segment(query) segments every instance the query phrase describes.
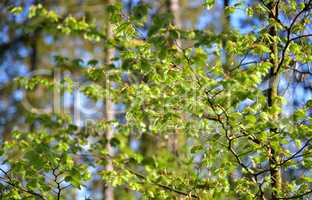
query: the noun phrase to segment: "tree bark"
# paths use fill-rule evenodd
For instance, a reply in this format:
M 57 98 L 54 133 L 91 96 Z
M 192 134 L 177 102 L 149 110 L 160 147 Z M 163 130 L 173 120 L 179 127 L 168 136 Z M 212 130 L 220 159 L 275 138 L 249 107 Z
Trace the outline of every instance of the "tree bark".
M 105 108 L 105 112 L 104 110 L 105 116 L 107 121 L 112 121 L 114 118 L 114 114 L 113 103 L 110 94 L 106 97 Z M 114 191 L 112 186 L 106 183 L 104 186 L 103 191 L 105 200 L 114 200 Z M 113 135 L 113 131 L 112 127 L 109 127 L 106 132 L 106 138 L 108 142 L 107 143 L 106 147 L 109 155 L 112 156 L 113 152 L 113 149 L 109 141 L 112 139 Z M 106 65 L 110 65 L 112 63 L 112 59 L 114 55 L 114 49 L 112 48 L 106 48 L 104 51 L 105 54 L 104 61 Z M 109 21 L 109 18 L 106 24 L 106 33 L 107 39 L 109 39 L 113 38 L 113 35 L 112 26 Z M 112 171 L 113 169 L 113 165 L 112 160 L 108 157 L 107 164 L 105 167 L 105 170 Z M 110 86 L 109 76 L 105 76 L 106 86 L 108 90 Z M 114 2 L 114 0 L 110 0 L 106 1 L 108 5 L 112 5 Z M 108 74 L 110 73 L 105 73 Z
M 38 60 L 38 56 L 37 39 L 39 36 L 39 30 L 35 30 L 33 34 L 31 35 L 30 40 L 30 59 L 30 66 L 29 70 L 30 72 L 34 72 L 37 68 Z M 34 131 L 35 129 L 35 122 L 33 122 L 30 124 L 29 131 Z M 42 95 L 40 91 L 40 96 Z M 37 4 L 37 1 L 36 2 Z
M 224 37 L 222 37 L 222 46 L 224 50 L 225 56 L 225 63 L 223 67 L 224 74 L 229 77 L 230 69 L 235 66 L 231 66 L 231 65 L 233 61 L 233 57 L 229 55 L 225 48 L 227 44 L 227 39 Z M 231 16 L 229 15 L 225 15 L 226 8 L 229 6 L 229 0 L 224 0 L 223 3 L 223 16 L 222 33 L 225 34 L 229 33 L 231 25 L 230 24 Z M 231 191 L 235 191 L 235 171 L 233 171 L 227 176 L 229 185 L 231 190 Z M 239 195 L 237 195 L 234 193 L 235 198 L 239 198 Z
M 267 99 L 268 107 L 270 107 L 274 106 L 276 97 L 278 96 L 278 79 L 279 81 L 278 67 L 279 63 L 278 52 L 277 42 L 273 40 L 270 42 L 270 46 L 271 54 L 275 56 L 270 58 L 270 61 L 272 65 L 272 66 L 270 70 L 269 79 L 269 86 Z M 278 154 L 275 152 L 274 148 L 270 144 L 268 153 L 269 157 L 269 163 L 271 179 L 271 188 L 272 190 L 271 195 L 271 199 L 273 200 L 278 199 L 278 192 L 281 191 L 282 178 L 281 173 L 281 168 L 276 166 L 278 164 L 279 158 Z M 272 10 L 269 17 L 272 19 L 276 17 L 278 17 L 278 3 L 271 3 L 267 6 Z M 276 26 L 272 25 L 269 30 L 269 33 L 274 39 L 277 35 Z M 270 131 L 270 135 L 275 134 L 277 130 L 275 128 L 271 128 Z M 273 118 L 277 119 L 278 118 L 278 114 L 274 114 Z
M 172 14 L 173 17 L 172 22 L 173 25 L 178 28 L 181 28 L 182 24 L 181 22 L 180 11 L 180 7 L 179 0 L 167 0 L 167 11 Z M 178 38 L 178 40 L 176 40 L 176 45 L 179 47 L 181 47 L 181 42 Z
M 230 26 L 230 15 L 225 16 L 224 14 L 224 30 L 228 30 Z M 225 11 L 226 7 L 230 6 L 229 5 L 229 0 L 224 0 L 223 5 L 223 12 L 225 15 Z
M 225 56 L 224 56 L 226 60 L 223 66 L 223 69 L 225 76 L 230 76 L 231 69 L 234 67 L 234 61 L 233 56 L 229 55 L 225 48 L 226 48 L 228 39 L 226 38 L 229 36 L 227 36 L 230 31 L 231 25 L 230 23 L 231 17 L 230 15 L 226 15 L 226 9 L 229 5 L 229 0 L 224 0 L 223 3 L 223 15 L 224 13 L 223 21 L 222 34 L 224 34 L 224 36 L 222 38 L 222 47 L 224 51 Z
M 166 2 L 167 8 L 167 12 L 171 13 L 173 17 L 172 22 L 173 25 L 177 28 L 181 28 L 182 24 L 181 25 L 180 12 L 180 7 L 179 0 L 167 0 Z M 173 153 L 177 155 L 178 153 L 178 131 L 175 131 L 169 138 L 169 144 Z M 181 40 L 177 39 L 175 41 L 178 51 L 180 51 L 180 48 L 182 48 Z M 172 42 L 174 42 L 173 40 Z

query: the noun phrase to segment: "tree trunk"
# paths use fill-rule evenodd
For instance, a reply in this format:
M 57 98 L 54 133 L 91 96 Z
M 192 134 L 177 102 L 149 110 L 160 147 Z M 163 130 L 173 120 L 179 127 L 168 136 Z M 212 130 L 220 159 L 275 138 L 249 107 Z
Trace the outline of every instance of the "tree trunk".
M 235 66 L 231 66 L 231 65 L 233 61 L 233 57 L 229 55 L 228 56 L 228 52 L 225 49 L 225 48 L 227 44 L 227 39 L 224 38 L 226 37 L 222 37 L 222 46 L 224 50 L 225 56 L 225 63 L 223 67 L 223 71 L 226 76 L 230 76 L 229 75 L 230 70 Z M 223 22 L 222 33 L 224 34 L 228 34 L 230 30 L 231 25 L 230 24 L 230 15 L 225 15 L 225 11 L 226 9 L 229 5 L 229 0 L 224 0 L 223 3 Z M 231 191 L 235 191 L 235 171 L 231 172 L 230 172 L 228 176 L 227 175 L 229 185 L 231 190 Z M 239 195 L 235 195 L 234 193 L 235 197 L 235 198 L 239 198 Z
M 222 38 L 222 47 L 224 51 L 225 56 L 224 56 L 226 60 L 223 66 L 223 69 L 225 76 L 230 76 L 230 75 L 231 70 L 234 66 L 231 65 L 234 65 L 233 60 L 234 62 L 233 56 L 229 55 L 229 54 L 225 49 L 227 45 L 227 37 L 226 37 L 230 31 L 231 26 L 230 24 L 231 16 L 229 15 L 225 15 L 225 11 L 226 9 L 229 5 L 229 0 L 224 0 L 223 3 L 223 15 L 224 13 L 223 21 L 222 34 L 224 34 L 224 36 Z
M 180 7 L 179 0 L 167 0 L 167 11 L 172 14 L 173 17 L 172 22 L 173 25 L 178 28 L 181 28 L 182 25 L 180 15 Z M 175 41 L 177 46 L 180 47 L 181 47 L 181 41 L 179 40 L 177 40 Z
M 227 6 L 228 8 L 229 4 L 229 0 L 224 0 L 223 5 L 224 20 L 224 29 L 222 30 L 227 30 L 225 31 L 229 30 L 230 26 L 230 15 L 225 16 L 225 10 Z
M 39 36 L 39 31 L 37 30 L 35 30 L 30 39 L 30 68 L 30 72 L 34 72 L 37 68 L 38 58 L 37 43 L 37 39 Z M 33 122 L 30 124 L 29 131 L 34 131 L 35 129 L 35 122 Z M 37 1 L 36 2 L 37 4 Z
M 267 103 L 268 103 L 268 107 L 270 107 L 274 106 L 276 97 L 278 96 L 278 85 L 279 75 L 277 70 L 278 68 L 279 63 L 278 52 L 277 42 L 276 41 L 272 41 L 271 40 L 270 45 L 271 54 L 274 55 L 274 58 L 270 58 L 270 61 L 272 65 L 269 76 L 269 85 Z M 282 178 L 281 173 L 281 168 L 276 166 L 279 160 L 279 157 L 272 146 L 270 144 L 268 155 L 269 153 L 269 163 L 271 179 L 271 188 L 272 190 L 271 197 L 273 200 L 278 199 L 278 192 L 281 191 Z M 269 17 L 273 18 L 278 16 L 278 4 L 276 3 L 271 3 L 268 5 L 272 12 L 271 13 Z M 272 26 L 269 30 L 269 33 L 274 39 L 277 35 L 276 27 L 273 25 Z M 275 134 L 277 130 L 275 128 L 271 128 L 270 131 L 270 135 Z M 274 114 L 274 118 L 276 119 L 278 118 L 278 114 Z
M 167 12 L 171 13 L 173 17 L 172 22 L 173 25 L 177 28 L 181 28 L 182 23 L 181 25 L 180 12 L 180 7 L 179 0 L 167 0 L 166 2 L 167 8 Z M 178 153 L 178 131 L 175 131 L 169 138 L 169 144 L 173 153 L 177 155 Z M 178 39 L 174 41 L 177 47 L 177 48 L 179 52 L 181 47 L 182 48 L 181 44 L 181 40 Z
M 106 98 L 105 107 L 105 116 L 107 121 L 112 121 L 114 118 L 114 114 L 113 103 L 111 98 L 109 94 Z M 114 200 L 114 193 L 113 188 L 111 185 L 105 184 L 103 190 L 105 200 Z M 111 156 L 113 153 L 113 149 L 109 142 L 113 136 L 113 131 L 112 127 L 109 127 L 106 132 L 106 138 L 108 142 L 106 146 L 109 155 Z M 112 48 L 106 48 L 104 52 L 105 56 L 104 61 L 106 65 L 108 65 L 112 63 L 112 59 L 114 55 L 114 49 Z M 112 25 L 110 23 L 108 18 L 108 20 L 106 26 L 106 33 L 107 39 L 109 39 L 113 37 Z M 105 168 L 105 170 L 113 171 L 113 166 L 112 161 L 109 157 L 107 161 L 108 162 Z M 105 76 L 106 82 L 106 87 L 109 88 L 110 86 L 109 76 Z M 108 0 L 108 5 L 114 4 L 114 0 Z

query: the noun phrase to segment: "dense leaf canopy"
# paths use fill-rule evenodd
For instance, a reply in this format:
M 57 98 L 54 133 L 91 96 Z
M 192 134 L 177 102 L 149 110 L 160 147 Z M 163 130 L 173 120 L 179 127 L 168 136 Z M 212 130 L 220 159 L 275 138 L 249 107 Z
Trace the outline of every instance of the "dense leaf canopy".
M 6 15 L 14 19 L 3 23 L 20 30 L 24 34 L 15 36 L 31 46 L 29 76 L 18 76 L 11 80 L 12 85 L 0 95 L 8 95 L 9 91 L 20 91 L 23 95 L 16 105 L 20 111 L 10 124 L 11 128 L 2 140 L 0 190 L 2 199 L 74 199 L 73 195 L 79 190 L 79 196 L 88 199 L 103 199 L 98 188 L 112 189 L 116 199 L 310 199 L 312 192 L 311 156 L 312 124 L 311 111 L 312 101 L 308 100 L 311 83 L 311 19 L 312 1 L 284 0 L 237 1 L 233 2 L 204 0 L 198 7 L 214 17 L 222 3 L 225 17 L 220 17 L 221 27 L 200 28 L 183 24 L 187 17 L 177 6 L 186 3 L 172 0 L 162 4 L 152 1 L 140 1 L 127 8 L 123 2 L 102 1 L 100 14 L 86 11 L 84 15 L 75 14 L 74 9 L 64 12 L 61 5 L 39 4 L 3 5 Z M 12 45 L 4 42 L 0 51 L 4 59 Z M 241 27 L 232 25 L 235 16 L 244 16 Z M 57 46 L 38 47 L 40 42 L 50 39 Z M 49 61 L 36 62 L 36 52 L 47 57 Z M 63 49 L 68 48 L 74 53 L 64 53 Z M 38 52 L 32 43 L 36 39 Z M 77 51 L 82 45 L 84 50 Z

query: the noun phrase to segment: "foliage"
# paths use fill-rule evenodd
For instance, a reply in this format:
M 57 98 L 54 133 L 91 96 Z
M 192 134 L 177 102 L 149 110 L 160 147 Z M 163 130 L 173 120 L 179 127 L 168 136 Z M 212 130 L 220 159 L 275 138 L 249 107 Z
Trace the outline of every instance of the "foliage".
M 148 23 L 148 5 L 139 4 L 131 15 L 125 18 L 122 5 L 117 3 L 107 8 L 113 28 L 114 38 L 107 38 L 101 27 L 84 19 L 77 19 L 72 16 L 63 17 L 39 4 L 30 8 L 28 16 L 34 23 L 28 28 L 33 29 L 37 26 L 56 36 L 63 34 L 73 37 L 79 37 L 118 51 L 112 64 L 103 63 L 94 59 L 55 57 L 56 65 L 53 69 L 65 69 L 80 72 L 83 78 L 81 82 L 68 78 L 58 85 L 46 77 L 17 78 L 18 85 L 26 90 L 32 90 L 37 87 L 60 88 L 65 91 L 79 90 L 92 99 L 106 102 L 108 95 L 115 104 L 124 105 L 123 115 L 126 120 L 99 120 L 87 127 L 77 127 L 72 119 L 64 113 L 55 113 L 42 115 L 29 113 L 27 123 L 37 128 L 27 131 L 16 130 L 12 132 L 12 138 L 3 144 L 3 163 L 9 170 L 2 169 L 2 187 L 8 187 L 3 194 L 3 199 L 23 199 L 27 197 L 43 199 L 63 198 L 64 192 L 68 187 L 79 189 L 85 186 L 90 177 L 91 168 L 99 169 L 96 174 L 116 188 L 141 192 L 143 199 L 178 199 L 182 197 L 188 199 L 285 199 L 307 197 L 311 192 L 311 148 L 312 128 L 310 112 L 310 101 L 303 107 L 288 115 L 282 111 L 289 100 L 280 95 L 272 93 L 280 87 L 270 83 L 294 70 L 295 62 L 305 66 L 311 62 L 309 33 L 306 27 L 310 25 L 312 1 L 302 2 L 292 0 L 286 3 L 282 1 L 270 1 L 249 5 L 244 3 L 232 5 L 225 9 L 228 15 L 243 7 L 250 18 L 258 18 L 263 21 L 254 31 L 243 34 L 236 30 L 221 34 L 208 30 L 186 30 L 175 27 L 166 16 L 160 14 L 153 17 L 146 31 L 147 35 L 142 33 Z M 141 138 L 148 134 L 155 142 L 150 153 L 134 150 L 129 144 L 129 137 Z M 173 151 L 169 141 L 173 134 L 179 139 L 178 152 Z M 114 125 L 114 136 L 109 142 L 104 138 L 103 132 Z M 281 188 L 274 184 L 275 172 L 279 170 L 283 173 Z M 230 69 L 225 68 L 224 50 L 228 57 L 235 57 Z M 114 168 L 111 172 L 103 169 L 112 158 Z M 116 150 L 113 156 L 109 154 L 106 147 L 108 143 Z M 18 15 L 22 9 L 18 6 L 10 11 Z M 216 1 L 205 1 L 204 6 L 211 7 Z M 262 86 L 268 84 L 268 89 L 264 91 Z M 176 41 L 188 44 L 179 46 Z M 224 40 L 228 41 L 222 46 Z

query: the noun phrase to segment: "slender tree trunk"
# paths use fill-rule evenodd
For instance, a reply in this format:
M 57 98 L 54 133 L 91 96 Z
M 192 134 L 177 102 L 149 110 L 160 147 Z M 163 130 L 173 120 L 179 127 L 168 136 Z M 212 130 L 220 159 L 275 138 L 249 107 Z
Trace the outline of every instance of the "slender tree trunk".
M 230 22 L 231 16 L 229 15 L 225 15 L 225 11 L 226 9 L 229 5 L 229 0 L 224 0 L 223 3 L 223 22 L 222 33 L 224 34 L 228 34 L 230 30 L 231 27 Z M 225 56 L 225 63 L 223 69 L 224 72 L 226 76 L 228 76 L 231 68 L 235 67 L 233 66 L 231 66 L 233 59 L 232 57 L 228 55 L 228 53 L 225 49 L 225 48 L 227 44 L 227 40 L 223 37 L 222 42 L 222 46 L 224 50 Z M 234 171 L 230 173 L 227 178 L 231 189 L 231 191 L 235 191 L 235 173 Z M 239 198 L 239 195 L 236 195 L 234 194 L 236 198 Z
M 36 70 L 37 66 L 37 61 L 38 59 L 37 52 L 38 54 L 37 49 L 37 37 L 39 37 L 39 32 L 37 31 L 35 31 L 31 37 L 30 40 L 31 51 L 30 54 L 30 71 L 32 71 Z
M 181 25 L 180 12 L 180 7 L 179 0 L 166 0 L 167 10 L 167 12 L 171 13 L 173 17 L 172 22 L 173 25 L 177 28 L 181 28 L 182 24 Z M 169 138 L 169 144 L 171 147 L 172 152 L 177 155 L 178 153 L 178 140 L 179 134 L 178 136 L 178 131 L 175 131 Z M 174 41 L 177 47 L 177 48 L 179 52 L 181 47 L 182 48 L 181 44 L 182 46 L 181 40 L 177 39 Z
M 276 97 L 278 96 L 278 85 L 279 75 L 277 70 L 278 68 L 279 63 L 278 52 L 277 42 L 273 40 L 270 42 L 270 46 L 271 54 L 275 56 L 274 57 L 269 59 L 272 65 L 272 66 L 270 70 L 269 79 L 269 85 L 267 103 L 268 101 L 268 106 L 270 107 L 274 106 Z M 271 198 L 274 200 L 278 198 L 278 192 L 281 191 L 281 187 L 282 181 L 281 171 L 280 167 L 275 167 L 279 160 L 279 157 L 272 146 L 270 144 L 268 155 L 269 153 L 269 161 L 271 180 L 271 184 L 272 194 Z M 269 17 L 273 18 L 278 16 L 278 4 L 276 3 L 270 3 L 269 6 L 272 12 L 271 13 Z M 276 27 L 274 25 L 269 29 L 269 33 L 274 39 L 277 35 Z M 270 131 L 270 135 L 275 134 L 277 130 L 275 128 L 271 128 Z M 275 114 L 274 118 L 276 119 L 278 118 L 278 114 Z
M 167 3 L 167 11 L 172 14 L 173 17 L 172 22 L 173 25 L 178 28 L 181 28 L 182 26 L 180 15 L 180 7 L 179 0 L 167 0 L 166 5 Z M 181 47 L 181 42 L 179 39 L 175 41 L 177 46 L 180 47 Z
M 225 76 L 229 76 L 231 69 L 235 66 L 231 66 L 235 63 L 232 62 L 234 61 L 233 56 L 229 55 L 229 54 L 225 49 L 227 45 L 227 39 L 224 35 L 222 38 L 222 46 L 224 50 L 225 56 L 224 56 L 226 60 L 225 61 L 225 65 L 224 63 L 223 69 Z M 231 16 L 229 15 L 225 15 L 225 11 L 226 9 L 229 5 L 229 0 L 224 0 L 223 3 L 223 15 L 224 13 L 223 21 L 222 34 L 227 35 L 230 31 L 231 26 L 230 24 Z
M 224 0 L 223 2 L 223 6 L 224 20 L 224 30 L 229 30 L 230 26 L 230 15 L 225 16 L 225 10 L 227 6 L 228 8 L 229 4 L 229 0 Z
M 114 119 L 114 114 L 113 103 L 110 95 L 108 94 L 106 98 L 105 107 L 105 114 L 106 120 L 110 121 Z M 114 193 L 113 188 L 111 185 L 105 184 L 103 191 L 105 200 L 114 200 Z M 106 132 L 106 138 L 108 142 L 106 146 L 109 155 L 113 155 L 113 149 L 109 141 L 112 139 L 113 135 L 113 131 L 112 127 L 109 127 Z M 112 63 L 112 59 L 114 55 L 114 49 L 112 48 L 106 48 L 104 54 L 105 52 L 105 56 L 104 60 L 106 65 L 108 65 Z M 106 25 L 106 35 L 108 39 L 112 38 L 113 36 L 112 26 L 109 21 L 109 18 Z M 105 168 L 107 170 L 111 171 L 113 170 L 113 166 L 112 161 L 111 159 L 107 159 L 108 162 Z M 106 87 L 109 88 L 110 86 L 109 76 L 106 76 Z M 108 5 L 114 4 L 114 0 L 108 0 Z
M 37 39 L 39 36 L 39 32 L 40 31 L 36 30 L 35 31 L 32 35 L 30 39 L 30 69 L 29 69 L 31 73 L 37 69 L 38 58 L 37 43 Z M 30 124 L 29 131 L 34 131 L 35 127 L 35 122 L 33 122 Z

